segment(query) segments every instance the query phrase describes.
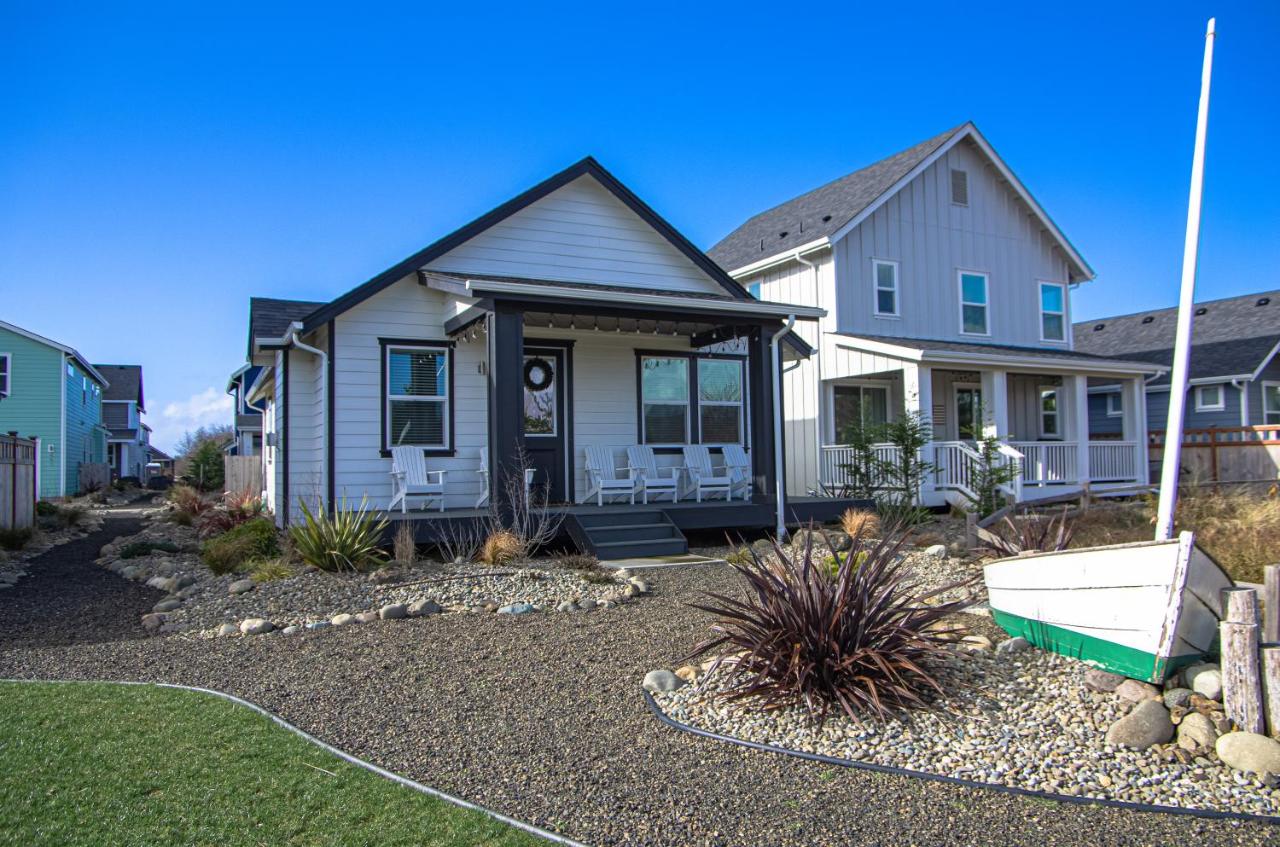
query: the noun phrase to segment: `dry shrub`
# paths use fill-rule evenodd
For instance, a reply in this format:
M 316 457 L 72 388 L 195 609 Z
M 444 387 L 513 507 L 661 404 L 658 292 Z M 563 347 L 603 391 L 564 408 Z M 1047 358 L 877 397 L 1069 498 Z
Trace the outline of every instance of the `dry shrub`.
M 799 705 L 820 722 L 834 709 L 859 723 L 866 718 L 883 718 L 909 710 L 936 708 L 944 692 L 928 665 L 954 639 L 943 622 L 969 601 L 933 602 L 937 596 L 957 585 L 922 592 L 904 569 L 901 534 L 870 543 L 858 539 L 849 553 L 833 555 L 834 579 L 823 562 L 815 561 L 812 534 L 803 548 L 776 549 L 776 561 L 768 566 L 753 555 L 752 563 L 732 566 L 745 580 L 745 594 L 709 594 L 706 604 L 694 606 L 715 616 L 711 637 L 697 646 L 690 658 L 714 652 L 717 664 L 727 664 L 733 676 L 723 694 L 732 699 L 752 699 L 764 710 Z
M 188 525 L 214 506 L 213 502 L 208 499 L 193 487 L 186 485 L 177 485 L 170 489 L 167 498 L 175 509 L 174 520 L 182 525 Z
M 875 537 L 880 531 L 881 526 L 878 515 L 871 511 L 855 509 L 849 509 L 844 512 L 840 520 L 841 526 L 844 532 L 852 537 Z
M 401 521 L 398 525 L 393 540 L 393 558 L 403 566 L 410 567 L 416 564 L 418 558 L 415 534 L 410 521 Z
M 518 559 L 524 551 L 525 545 L 514 532 L 504 529 L 500 529 L 491 533 L 485 540 L 480 550 L 479 557 L 482 562 L 491 565 L 506 565 Z
M 557 560 L 560 567 L 572 570 L 583 571 L 594 571 L 600 569 L 600 563 L 597 557 L 589 553 L 579 553 L 576 552 L 564 554 Z

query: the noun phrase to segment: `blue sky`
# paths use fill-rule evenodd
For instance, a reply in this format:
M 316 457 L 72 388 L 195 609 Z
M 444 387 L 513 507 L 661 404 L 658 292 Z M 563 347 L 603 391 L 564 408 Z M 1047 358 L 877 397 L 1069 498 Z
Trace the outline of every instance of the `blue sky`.
M 1201 299 L 1280 286 L 1280 166 L 1269 142 L 1280 134 L 1280 3 L 1126 3 L 981 6 L 975 4 L 651 4 L 627 8 L 484 4 L 448 14 L 411 6 L 211 6 L 209 11 L 23 3 L 0 6 L 0 76 L 5 94 L 0 130 L 0 317 L 77 347 L 93 361 L 143 364 L 155 441 L 169 448 L 186 427 L 227 417 L 220 404 L 227 374 L 243 361 L 249 295 L 324 299 L 337 295 L 578 158 L 593 154 L 700 246 L 708 247 L 749 215 L 971 118 L 1099 272 L 1074 298 L 1077 319 L 1172 304 L 1176 298 L 1204 23 L 1216 13 L 1219 31 L 1210 131 L 1199 292 Z

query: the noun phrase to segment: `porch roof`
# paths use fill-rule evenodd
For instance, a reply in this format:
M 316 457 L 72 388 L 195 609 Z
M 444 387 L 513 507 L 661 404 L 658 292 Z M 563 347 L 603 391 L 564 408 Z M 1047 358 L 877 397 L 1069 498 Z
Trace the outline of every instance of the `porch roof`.
M 883 336 L 871 336 L 835 333 L 836 337 L 852 347 L 894 357 L 929 363 L 983 365 L 1004 364 L 1011 366 L 1039 366 L 1060 368 L 1066 370 L 1091 370 L 1112 373 L 1156 374 L 1166 370 L 1166 366 L 1154 362 L 1131 361 L 1073 351 L 1011 345 Z

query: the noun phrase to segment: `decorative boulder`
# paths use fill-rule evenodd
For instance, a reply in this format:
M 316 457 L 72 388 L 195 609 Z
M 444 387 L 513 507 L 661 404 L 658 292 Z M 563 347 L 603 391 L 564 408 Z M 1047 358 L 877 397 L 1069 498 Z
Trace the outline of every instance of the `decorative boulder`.
M 1230 732 L 1220 736 L 1216 742 L 1215 749 L 1220 759 L 1235 770 L 1254 773 L 1260 775 L 1268 773 L 1280 775 L 1280 742 L 1259 734 L 1244 732 Z
M 420 599 L 409 604 L 407 608 L 407 612 L 410 617 L 414 617 L 438 614 L 443 611 L 440 605 L 434 601 L 429 599 Z
M 500 614 L 515 615 L 522 615 L 531 613 L 535 611 L 534 607 L 530 604 L 526 603 L 513 603 L 501 607 L 496 611 Z
M 1144 700 L 1136 705 L 1132 711 L 1112 725 L 1106 733 L 1106 742 L 1113 745 L 1122 746 L 1140 750 L 1159 744 L 1167 743 L 1173 736 L 1174 728 L 1168 711 L 1158 700 Z
M 642 686 L 645 690 L 653 693 L 674 691 L 682 687 L 686 683 L 680 677 L 668 670 L 661 669 L 651 671 L 645 675 Z
M 334 626 L 342 626 L 357 623 L 356 617 L 348 613 L 340 613 L 330 618 L 330 624 Z
M 239 628 L 241 633 L 245 635 L 251 635 L 264 634 L 272 631 L 275 627 L 268 621 L 261 618 L 248 618 L 241 622 Z
M 1202 748 L 1213 749 L 1219 735 L 1211 719 L 1198 712 L 1192 712 L 1185 715 L 1178 725 L 1177 736 L 1177 743 L 1180 748 L 1193 751 Z
M 1085 687 L 1096 692 L 1109 693 L 1115 691 L 1118 686 L 1126 680 L 1124 676 L 1095 668 L 1090 668 L 1085 672 L 1084 683 Z
M 363 611 L 355 614 L 354 618 L 357 623 L 370 623 L 378 620 L 379 616 L 377 612 L 371 611 Z
M 228 588 L 229 593 L 233 595 L 238 595 L 253 591 L 256 585 L 252 579 L 242 579 L 231 582 Z

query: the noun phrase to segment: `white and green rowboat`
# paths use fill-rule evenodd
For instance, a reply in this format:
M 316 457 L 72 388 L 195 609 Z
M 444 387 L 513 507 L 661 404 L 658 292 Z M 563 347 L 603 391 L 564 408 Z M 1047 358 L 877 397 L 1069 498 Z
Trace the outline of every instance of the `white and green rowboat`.
M 1194 545 L 1193 534 L 1185 531 L 1176 539 L 1025 555 L 996 562 L 985 567 L 984 576 L 994 620 L 1013 636 L 1022 636 L 1040 648 L 1077 658 L 1091 665 L 1132 678 L 1158 683 L 1173 671 L 1217 652 L 1218 625 L 1222 614 L 1221 591 L 1234 583 L 1214 560 Z

